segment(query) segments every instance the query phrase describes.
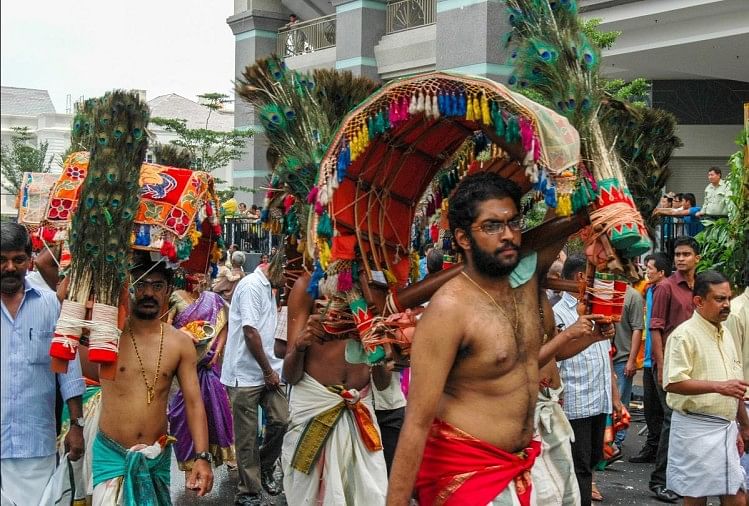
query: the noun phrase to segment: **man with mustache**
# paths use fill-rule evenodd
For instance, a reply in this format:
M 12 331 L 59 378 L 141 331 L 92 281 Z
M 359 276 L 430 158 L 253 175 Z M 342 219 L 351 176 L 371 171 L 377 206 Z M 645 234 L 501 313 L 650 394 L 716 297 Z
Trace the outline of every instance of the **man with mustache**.
M 172 272 L 163 262 L 153 263 L 147 255 L 135 254 L 131 271 L 130 317 L 120 338 L 116 378 L 112 381 L 101 378 L 102 395 L 99 429 L 93 448 L 93 505 L 138 504 L 171 504 L 169 488 L 171 455 L 170 441 L 167 435 L 167 404 L 172 380 L 176 375 L 183 393 L 188 424 L 194 445 L 194 463 L 186 485 L 201 497 L 210 491 L 213 483 L 206 417 L 198 383 L 195 346 L 189 335 L 160 320 L 167 310 L 172 287 Z
M 34 287 L 24 278 L 31 265 L 31 243 L 26 229 L 17 223 L 1 223 L 0 228 L 0 296 L 1 303 L 0 362 L 1 384 L 0 425 L 1 443 L 0 460 L 2 504 L 37 504 L 55 468 L 56 461 L 55 426 L 55 373 L 51 372 L 49 350 L 60 307 L 54 291 Z M 68 373 L 58 375 L 62 397 L 67 402 L 71 417 L 71 426 L 64 442 L 72 460 L 78 460 L 84 451 L 81 397 L 85 389 L 78 360 L 70 361 Z
M 663 411 L 663 419 L 656 457 L 656 465 L 650 476 L 649 487 L 660 501 L 675 503 L 679 496 L 666 487 L 666 474 L 668 458 L 671 418 L 672 411 L 666 401 L 666 393 L 663 387 L 663 377 L 664 352 L 669 336 L 678 325 L 691 318 L 694 309 L 692 292 L 697 264 L 699 260 L 699 245 L 693 237 L 681 236 L 674 240 L 674 259 L 676 270 L 673 274 L 657 285 L 653 294 L 653 303 L 649 325 L 651 338 L 652 372 Z
M 741 360 L 729 331 L 723 324 L 730 314 L 731 289 L 729 281 L 720 273 L 709 270 L 696 275 L 693 292 L 695 309 L 692 317 L 674 329 L 667 340 L 664 361 L 663 382 L 668 404 L 672 409 L 667 475 L 667 487 L 684 497 L 684 506 L 706 505 L 707 496 L 720 496 L 721 505 L 745 505 L 747 497 L 745 479 L 739 456 L 749 436 L 749 419 L 743 404 L 749 382 L 744 380 Z
M 462 251 L 465 262 L 462 272 L 443 285 L 433 296 L 416 329 L 411 354 L 411 378 L 408 407 L 390 478 L 387 504 L 402 506 L 409 504 L 414 484 L 420 504 L 485 504 L 502 500 L 509 504 L 529 504 L 535 497 L 530 478 L 530 470 L 540 450 L 541 442 L 533 438 L 535 402 L 539 389 L 539 360 L 543 331 L 539 314 L 541 290 L 537 275 L 543 275 L 554 260 L 566 238 L 552 240 L 539 252 L 520 258 L 522 219 L 520 211 L 520 188 L 513 182 L 494 173 L 480 172 L 464 177 L 450 198 L 449 223 L 456 244 Z

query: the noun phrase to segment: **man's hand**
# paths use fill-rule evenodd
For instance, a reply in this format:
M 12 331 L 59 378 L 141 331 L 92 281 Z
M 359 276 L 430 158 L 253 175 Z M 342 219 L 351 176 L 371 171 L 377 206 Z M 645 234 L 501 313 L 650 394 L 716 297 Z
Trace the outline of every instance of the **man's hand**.
M 200 459 L 195 459 L 192 469 L 186 483 L 186 488 L 196 491 L 199 498 L 211 491 L 213 484 L 213 473 L 210 465 L 206 460 Z
M 280 386 L 280 376 L 275 371 L 271 371 L 269 375 L 264 373 L 264 379 L 266 388 L 270 390 L 277 390 Z
M 749 386 L 749 382 L 742 380 L 728 380 L 724 381 L 716 382 L 716 393 L 729 397 L 733 397 L 744 401 L 746 391 Z
M 569 339 L 583 339 L 593 341 L 597 331 L 596 328 L 595 321 L 603 317 L 600 315 L 581 315 L 577 321 L 564 330 L 569 333 Z
M 614 416 L 617 418 L 621 418 L 623 413 L 623 407 L 624 407 L 619 397 L 613 399 L 613 404 L 612 402 L 614 412 Z
M 69 461 L 76 461 L 81 458 L 85 451 L 85 447 L 83 435 L 83 429 L 79 426 L 71 423 L 70 427 L 64 441 L 64 446 L 67 453 L 69 453 Z
M 625 366 L 624 373 L 625 377 L 631 378 L 636 374 L 637 370 L 636 364 L 634 358 L 629 358 L 626 365 Z

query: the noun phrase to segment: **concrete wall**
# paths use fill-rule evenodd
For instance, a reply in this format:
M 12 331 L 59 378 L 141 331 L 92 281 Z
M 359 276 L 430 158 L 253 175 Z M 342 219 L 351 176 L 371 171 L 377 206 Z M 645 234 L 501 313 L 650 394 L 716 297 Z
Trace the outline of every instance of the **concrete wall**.
M 378 73 L 383 80 L 388 80 L 399 76 L 431 71 L 436 68 L 436 40 L 437 26 L 432 24 L 390 34 L 384 35 L 374 49 L 375 58 L 377 62 Z

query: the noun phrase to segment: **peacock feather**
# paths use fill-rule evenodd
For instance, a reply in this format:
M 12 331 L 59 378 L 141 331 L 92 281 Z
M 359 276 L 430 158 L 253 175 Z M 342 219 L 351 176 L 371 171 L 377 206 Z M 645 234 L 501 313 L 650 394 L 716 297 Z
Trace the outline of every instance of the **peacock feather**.
M 97 302 L 116 306 L 126 275 L 126 259 L 129 248 L 132 223 L 138 203 L 137 190 L 141 164 L 148 146 L 148 133 L 147 126 L 150 114 L 147 106 L 134 92 L 114 91 L 93 102 L 91 117 L 92 126 L 88 174 L 81 188 L 80 198 L 81 204 L 72 221 L 71 248 L 71 290 L 76 300 L 83 301 L 88 298 L 88 292 L 93 286 L 93 293 Z

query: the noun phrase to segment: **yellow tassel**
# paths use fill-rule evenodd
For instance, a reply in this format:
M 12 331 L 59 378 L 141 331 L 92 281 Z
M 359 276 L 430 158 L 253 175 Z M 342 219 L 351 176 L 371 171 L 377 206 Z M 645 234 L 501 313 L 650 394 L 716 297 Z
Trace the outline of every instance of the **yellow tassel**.
M 558 194 L 558 199 L 556 211 L 556 215 L 561 217 L 568 216 L 572 215 L 572 211 L 571 194 Z
M 485 94 L 482 94 L 481 99 L 481 108 L 482 122 L 486 125 L 492 125 L 492 122 L 490 110 L 487 98 Z
M 396 278 L 389 270 L 385 269 L 383 272 L 389 285 L 393 285 L 398 283 Z
M 473 97 L 474 96 L 470 95 L 466 97 L 467 104 L 466 102 L 466 112 L 465 119 L 468 121 L 473 121 L 476 119 L 474 113 L 473 101 Z
M 414 283 L 418 282 L 420 277 L 420 271 L 419 267 L 420 259 L 417 251 L 412 251 L 410 258 L 410 274 L 411 282 Z
M 305 253 L 306 247 L 306 242 L 305 240 L 301 240 L 297 242 L 297 247 L 296 251 L 299 253 Z
M 476 121 L 481 121 L 482 117 L 479 98 L 475 95 L 473 95 L 472 98 L 473 114 Z
M 369 131 L 367 125 L 365 121 L 361 134 L 362 144 L 362 149 L 366 149 L 369 143 Z
M 215 245 L 215 242 L 211 251 L 211 261 L 212 263 L 216 263 L 220 261 L 221 256 L 221 252 L 216 243 Z
M 449 209 L 449 202 L 447 198 L 443 198 L 442 202 L 441 203 L 441 210 L 443 213 L 447 213 Z
M 193 229 L 189 234 L 190 239 L 193 247 L 197 246 L 199 242 L 199 240 L 202 235 L 200 231 L 196 229 Z
M 319 257 L 320 263 L 323 269 L 323 270 L 327 270 L 331 257 L 331 252 L 327 240 L 323 239 L 318 240 L 319 253 Z

